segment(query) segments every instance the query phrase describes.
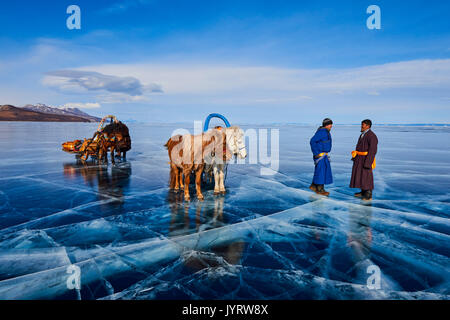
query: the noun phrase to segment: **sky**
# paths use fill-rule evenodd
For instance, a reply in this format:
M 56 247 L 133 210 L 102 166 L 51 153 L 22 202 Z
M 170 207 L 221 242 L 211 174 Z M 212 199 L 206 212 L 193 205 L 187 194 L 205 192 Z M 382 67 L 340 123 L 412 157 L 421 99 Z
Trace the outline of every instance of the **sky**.
M 337 123 L 357 123 L 368 117 L 375 123 L 450 123 L 450 1 L 433 0 L 421 1 L 385 0 L 333 1 L 254 1 L 246 0 L 184 1 L 158 0 L 30 1 L 1 2 L 0 10 L 0 104 L 22 105 L 41 103 L 53 106 L 76 106 L 91 114 L 99 116 L 114 114 L 120 119 L 147 122 L 176 122 L 202 120 L 211 112 L 223 113 L 232 123 L 259 123 L 288 122 L 316 124 L 327 116 Z M 71 15 L 66 12 L 69 5 L 78 5 L 81 13 L 81 29 L 67 29 L 66 21 Z M 367 29 L 366 20 L 371 16 L 366 11 L 370 5 L 378 5 L 381 12 L 381 29 Z

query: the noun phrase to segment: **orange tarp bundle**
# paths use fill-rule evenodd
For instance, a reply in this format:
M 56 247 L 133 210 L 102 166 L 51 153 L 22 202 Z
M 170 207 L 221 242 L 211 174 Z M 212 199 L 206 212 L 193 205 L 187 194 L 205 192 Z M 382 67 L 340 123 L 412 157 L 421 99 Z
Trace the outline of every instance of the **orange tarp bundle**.
M 82 141 L 80 140 L 76 140 L 72 141 L 69 141 L 62 144 L 63 150 L 65 151 L 74 152 L 78 151 L 77 149 L 79 148 L 82 143 Z

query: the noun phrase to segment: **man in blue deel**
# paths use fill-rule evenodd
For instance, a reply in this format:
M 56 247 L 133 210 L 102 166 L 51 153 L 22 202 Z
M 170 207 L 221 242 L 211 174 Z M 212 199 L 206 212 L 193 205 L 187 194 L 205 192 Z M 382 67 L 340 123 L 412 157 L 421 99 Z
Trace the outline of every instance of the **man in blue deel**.
M 332 140 L 330 132 L 333 124 L 332 120 L 328 118 L 323 120 L 322 126 L 318 128 L 315 134 L 310 141 L 311 148 L 313 155 L 313 159 L 315 163 L 315 168 L 313 180 L 310 189 L 317 193 L 321 195 L 328 196 L 329 192 L 325 191 L 324 185 L 333 183 L 331 167 L 329 159 L 328 154 L 331 150 L 332 146 Z

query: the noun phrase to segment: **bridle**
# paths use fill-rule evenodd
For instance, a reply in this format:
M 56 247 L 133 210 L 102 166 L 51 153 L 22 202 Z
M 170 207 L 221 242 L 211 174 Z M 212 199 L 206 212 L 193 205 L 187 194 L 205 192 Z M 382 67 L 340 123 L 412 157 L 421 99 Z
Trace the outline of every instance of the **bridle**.
M 242 147 L 238 147 L 237 136 L 236 129 L 234 132 L 234 138 L 233 136 L 234 140 L 235 148 L 238 148 L 238 151 L 234 154 L 239 154 L 241 150 L 245 149 L 245 143 Z

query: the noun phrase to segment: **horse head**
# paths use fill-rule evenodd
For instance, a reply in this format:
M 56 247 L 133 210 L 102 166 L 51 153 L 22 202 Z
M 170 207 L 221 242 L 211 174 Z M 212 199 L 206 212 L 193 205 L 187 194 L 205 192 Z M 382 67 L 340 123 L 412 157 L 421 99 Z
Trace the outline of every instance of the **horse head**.
M 236 156 L 237 156 L 242 159 L 246 158 L 247 154 L 246 145 L 245 147 L 244 131 L 237 126 L 234 126 L 226 128 L 226 137 L 227 145 L 231 152 Z

